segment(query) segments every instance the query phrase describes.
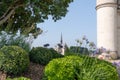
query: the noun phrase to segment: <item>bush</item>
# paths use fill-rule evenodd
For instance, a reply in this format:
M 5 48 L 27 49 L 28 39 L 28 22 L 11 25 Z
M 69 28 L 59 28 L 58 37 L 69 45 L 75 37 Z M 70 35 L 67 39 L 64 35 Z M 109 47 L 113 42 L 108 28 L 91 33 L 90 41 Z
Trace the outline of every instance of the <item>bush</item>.
M 30 58 L 31 61 L 37 63 L 44 65 L 48 64 L 48 62 L 54 58 L 62 57 L 62 55 L 57 53 L 55 50 L 51 49 L 49 49 L 41 47 L 35 47 L 37 48 L 33 48 L 30 52 L 29 54 Z
M 47 50 L 50 50 L 51 55 L 52 53 L 52 58 L 56 58 L 63 57 L 63 55 L 62 55 L 56 51 L 52 48 L 51 48 Z
M 14 79 L 8 78 L 5 80 L 31 80 L 29 78 L 23 77 L 19 77 L 17 78 L 12 78 Z
M 29 65 L 29 57 L 27 52 L 26 54 L 26 51 L 21 48 L 17 46 L 3 46 L 5 47 L 1 48 L 1 51 L 4 53 L 0 53 L 0 70 L 1 70 L 8 73 L 8 74 L 12 74 L 16 75 L 22 73 L 24 71 L 26 71 Z
M 116 69 L 112 64 L 105 61 L 102 61 L 95 58 L 93 58 L 86 56 L 87 57 L 83 56 L 79 57 L 80 56 L 69 56 L 59 59 L 55 59 L 51 61 L 50 62 L 45 68 L 43 80 L 118 80 L 118 74 Z

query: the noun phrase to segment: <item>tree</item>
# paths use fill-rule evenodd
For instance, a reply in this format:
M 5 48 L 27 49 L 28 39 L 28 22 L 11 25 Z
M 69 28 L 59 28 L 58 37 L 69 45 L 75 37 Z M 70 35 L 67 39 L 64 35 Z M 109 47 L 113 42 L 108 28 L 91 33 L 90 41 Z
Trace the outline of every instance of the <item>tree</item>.
M 26 35 L 30 33 L 31 33 L 35 36 L 36 36 L 42 32 L 42 30 L 41 29 L 37 27 L 37 23 L 41 23 L 45 21 L 44 20 L 48 19 L 49 16 L 52 16 L 52 19 L 55 21 L 61 19 L 62 17 L 66 17 L 65 16 L 68 11 L 67 8 L 69 7 L 69 3 L 70 3 L 74 0 L 0 0 L 0 30 L 4 30 L 4 31 L 16 33 L 19 29 L 21 31 L 19 32 Z

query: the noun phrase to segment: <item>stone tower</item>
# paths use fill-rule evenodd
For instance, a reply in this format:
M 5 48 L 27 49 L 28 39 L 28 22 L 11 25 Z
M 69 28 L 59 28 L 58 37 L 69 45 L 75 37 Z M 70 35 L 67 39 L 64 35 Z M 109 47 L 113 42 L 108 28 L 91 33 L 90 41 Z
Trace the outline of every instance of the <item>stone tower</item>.
M 64 55 L 65 49 L 65 44 L 64 46 L 63 41 L 62 32 L 61 35 L 60 43 L 57 44 L 57 46 L 55 46 L 55 50 L 59 53 L 63 55 Z
M 115 54 L 117 54 L 118 57 L 120 57 L 120 13 L 119 6 L 120 0 L 97 0 L 96 8 L 97 14 L 97 46 L 98 48 L 103 47 L 110 51 L 111 52 Z

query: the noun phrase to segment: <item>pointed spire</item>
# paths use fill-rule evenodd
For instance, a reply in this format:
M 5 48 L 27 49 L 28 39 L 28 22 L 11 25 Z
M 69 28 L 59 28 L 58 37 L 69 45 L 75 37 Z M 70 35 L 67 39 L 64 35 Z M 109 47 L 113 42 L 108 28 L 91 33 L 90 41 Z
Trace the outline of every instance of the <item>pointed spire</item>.
M 62 32 L 61 34 L 61 38 L 60 43 L 63 44 Z

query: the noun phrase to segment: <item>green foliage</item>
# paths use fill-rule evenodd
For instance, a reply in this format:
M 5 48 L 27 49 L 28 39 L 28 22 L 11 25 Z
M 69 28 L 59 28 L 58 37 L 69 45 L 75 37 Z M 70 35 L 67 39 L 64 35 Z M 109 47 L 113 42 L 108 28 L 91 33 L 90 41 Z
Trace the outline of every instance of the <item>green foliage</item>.
M 70 47 L 66 47 L 65 52 L 65 56 L 72 55 L 89 55 L 89 53 L 88 48 L 77 46 L 72 46 L 69 48 Z
M 62 57 L 62 55 L 57 53 L 54 49 L 49 49 L 41 47 L 38 47 L 34 48 L 30 51 L 29 56 L 30 56 L 30 60 L 36 63 L 38 63 L 44 65 L 48 64 L 48 62 L 54 58 Z
M 36 37 L 37 35 L 42 33 L 42 30 L 41 29 L 37 27 L 37 23 L 41 23 L 48 19 L 50 15 L 54 21 L 58 20 L 65 16 L 67 14 L 69 5 L 73 0 L 3 0 L 1 1 L 0 2 L 0 30 L 4 30 L 8 32 L 10 31 L 15 33 L 18 31 L 16 30 L 21 30 L 22 35 L 23 34 L 27 34 L 31 33 Z
M 89 55 L 89 52 L 87 48 L 78 46 L 71 46 L 69 50 L 71 53 L 75 53 L 83 55 Z
M 2 48 L 4 46 L 12 46 L 12 45 L 21 47 L 28 52 L 30 51 L 32 42 L 33 40 L 33 38 L 30 38 L 33 36 L 29 35 L 31 36 L 26 36 L 18 34 L 13 34 L 7 33 L 3 31 L 0 33 L 0 48 Z
M 26 51 L 21 48 L 17 46 L 3 46 L 5 47 L 1 48 L 2 53 L 0 53 L 0 70 L 1 70 L 8 73 L 9 74 L 11 74 L 18 75 L 27 70 L 28 67 L 30 62 L 29 61 L 29 56 L 27 52 L 26 54 Z
M 31 80 L 29 78 L 23 77 L 19 77 L 17 78 L 12 78 L 14 79 L 8 78 L 5 80 Z
M 59 58 L 64 56 L 60 54 L 52 48 L 49 49 L 49 50 L 52 55 L 52 58 Z
M 56 59 L 54 59 L 51 61 L 49 63 L 45 68 L 43 80 L 118 80 L 118 74 L 115 66 L 112 65 L 112 64 L 105 61 L 102 61 L 95 58 L 93 58 L 86 56 L 67 56 L 67 57 Z
M 65 46 L 65 50 L 64 55 L 66 56 L 70 54 L 71 53 L 69 48 L 66 44 Z

